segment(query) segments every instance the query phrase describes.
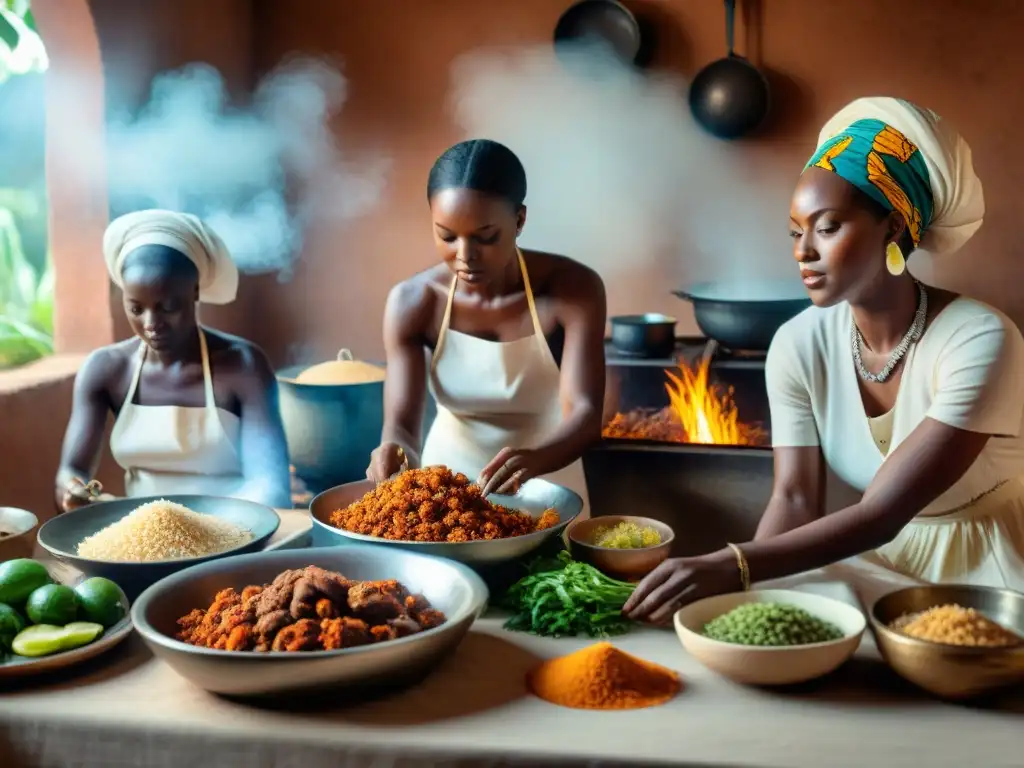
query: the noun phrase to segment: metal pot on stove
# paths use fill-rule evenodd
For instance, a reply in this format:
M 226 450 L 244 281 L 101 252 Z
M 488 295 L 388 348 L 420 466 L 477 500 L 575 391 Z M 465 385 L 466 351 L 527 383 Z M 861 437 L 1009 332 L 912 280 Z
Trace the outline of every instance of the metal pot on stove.
M 676 296 L 693 303 L 696 323 L 705 336 L 716 341 L 723 347 L 734 350 L 766 351 L 779 327 L 812 304 L 803 287 L 799 282 L 776 280 L 758 281 L 719 281 L 696 284 L 673 292 Z

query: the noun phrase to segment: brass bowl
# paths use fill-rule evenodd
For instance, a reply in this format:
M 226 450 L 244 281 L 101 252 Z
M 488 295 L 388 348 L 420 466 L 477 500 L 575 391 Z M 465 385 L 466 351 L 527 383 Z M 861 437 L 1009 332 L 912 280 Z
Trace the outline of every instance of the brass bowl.
M 616 515 L 595 517 L 580 521 L 570 527 L 568 532 L 569 546 L 573 559 L 590 564 L 610 577 L 624 581 L 639 581 L 668 557 L 674 538 L 674 532 L 668 525 L 653 519 L 635 516 Z M 640 527 L 653 527 L 661 536 L 661 544 L 639 549 L 617 549 L 596 546 L 592 543 L 598 527 L 613 527 L 623 522 L 635 524 Z
M 881 655 L 898 674 L 921 688 L 945 699 L 967 699 L 1004 687 L 1024 682 L 1024 643 L 1007 647 L 980 647 L 958 646 L 916 639 L 891 628 L 890 624 L 904 615 L 921 612 L 940 605 L 953 604 L 976 609 L 991 620 L 1024 637 L 1024 594 L 1005 589 L 958 585 L 934 585 L 904 588 L 888 593 L 875 601 L 869 613 L 872 629 Z

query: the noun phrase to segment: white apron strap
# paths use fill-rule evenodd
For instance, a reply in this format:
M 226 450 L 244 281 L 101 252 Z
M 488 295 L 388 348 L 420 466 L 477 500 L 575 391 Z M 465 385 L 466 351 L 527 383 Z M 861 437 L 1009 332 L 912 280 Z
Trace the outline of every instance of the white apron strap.
M 434 370 L 440 358 L 448 328 L 449 328 L 454 298 L 457 286 L 458 278 L 456 274 L 453 278 L 448 294 L 445 312 L 443 318 L 439 331 L 437 341 L 431 359 L 431 370 Z
M 536 307 L 532 289 L 524 256 L 517 246 L 517 254 L 524 283 L 524 289 L 533 324 L 535 334 L 543 341 L 545 338 Z
M 213 386 L 212 376 L 207 343 L 205 333 L 200 326 L 199 331 L 199 336 L 201 356 L 204 381 L 204 389 L 205 407 L 217 416 L 217 409 Z
M 138 359 L 135 365 L 135 369 L 125 398 L 122 404 L 121 412 L 127 407 L 133 405 L 135 396 L 146 356 L 147 348 L 146 342 L 140 339 L 140 344 L 138 350 Z

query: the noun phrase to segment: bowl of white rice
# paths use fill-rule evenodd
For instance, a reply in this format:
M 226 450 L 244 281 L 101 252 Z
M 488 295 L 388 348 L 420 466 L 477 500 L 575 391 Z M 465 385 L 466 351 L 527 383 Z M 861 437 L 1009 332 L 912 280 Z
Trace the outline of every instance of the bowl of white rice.
M 137 497 L 94 503 L 51 519 L 39 529 L 38 543 L 55 557 L 89 576 L 102 576 L 113 580 L 132 598 L 150 585 L 170 574 L 201 562 L 263 549 L 280 525 L 279 515 L 269 507 L 241 499 L 195 495 L 175 495 L 163 497 Z

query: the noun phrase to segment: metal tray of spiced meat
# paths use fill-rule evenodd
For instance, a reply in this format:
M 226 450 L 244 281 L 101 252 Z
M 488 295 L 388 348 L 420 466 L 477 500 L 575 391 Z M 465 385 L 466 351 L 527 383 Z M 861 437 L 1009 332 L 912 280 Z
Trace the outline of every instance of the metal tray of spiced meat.
M 376 544 L 454 560 L 474 566 L 488 566 L 515 560 L 531 553 L 553 537 L 560 535 L 582 510 L 584 501 L 574 491 L 543 479 L 531 479 L 524 483 L 515 495 L 491 494 L 488 498 L 492 503 L 531 514 L 535 518 L 552 508 L 559 516 L 559 522 L 552 527 L 532 533 L 508 538 L 462 542 L 425 542 L 392 540 L 346 531 L 330 524 L 330 516 L 336 510 L 345 508 L 374 488 L 371 481 L 359 481 L 336 486 L 316 496 L 310 504 L 313 527 L 312 537 L 314 546 L 342 545 L 358 542 Z

